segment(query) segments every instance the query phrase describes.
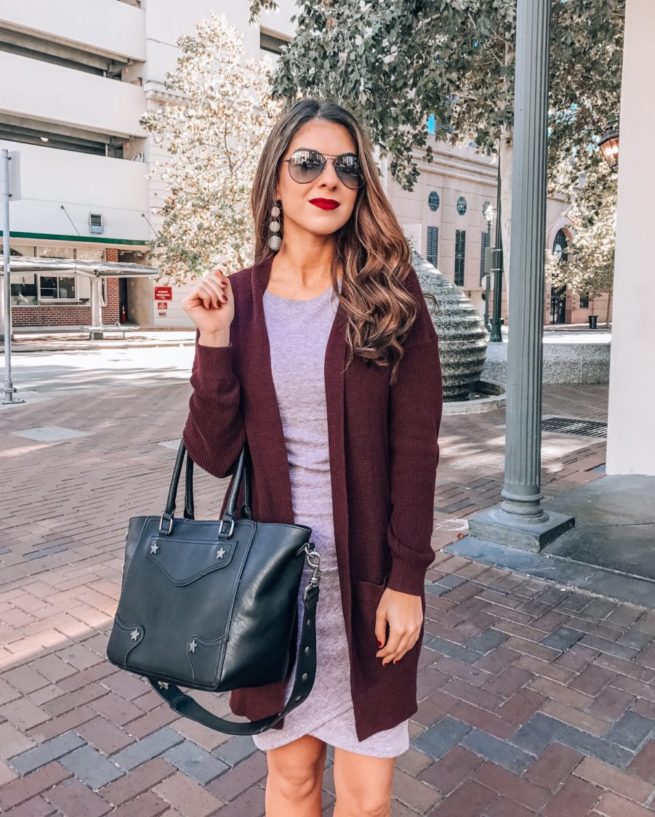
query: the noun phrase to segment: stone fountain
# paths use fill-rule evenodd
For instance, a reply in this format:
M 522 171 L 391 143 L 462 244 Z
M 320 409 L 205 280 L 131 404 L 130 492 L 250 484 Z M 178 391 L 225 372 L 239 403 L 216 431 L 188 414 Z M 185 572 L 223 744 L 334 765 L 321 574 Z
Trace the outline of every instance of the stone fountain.
M 483 410 L 485 406 L 479 405 L 474 409 L 474 403 L 487 404 L 489 409 L 497 408 L 499 396 L 504 394 L 504 389 L 499 384 L 479 381 L 485 364 L 488 337 L 483 318 L 462 291 L 451 283 L 429 262 L 412 248 L 412 264 L 416 272 L 440 342 L 440 354 L 443 375 L 444 403 L 460 405 L 462 411 Z

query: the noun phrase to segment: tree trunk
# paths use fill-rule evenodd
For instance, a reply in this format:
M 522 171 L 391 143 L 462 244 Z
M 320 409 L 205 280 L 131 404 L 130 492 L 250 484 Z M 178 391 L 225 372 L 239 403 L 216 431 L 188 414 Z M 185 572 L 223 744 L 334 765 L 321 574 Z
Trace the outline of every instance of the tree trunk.
M 608 297 L 606 313 L 606 324 L 609 329 L 610 323 L 610 319 L 612 299 L 612 292 L 611 289 L 608 293 Z

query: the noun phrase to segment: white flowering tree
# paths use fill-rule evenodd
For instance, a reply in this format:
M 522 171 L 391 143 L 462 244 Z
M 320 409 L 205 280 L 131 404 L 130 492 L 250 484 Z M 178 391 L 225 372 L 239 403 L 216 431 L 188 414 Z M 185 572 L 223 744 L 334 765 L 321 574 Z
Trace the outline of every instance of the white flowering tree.
M 221 16 L 211 12 L 208 19 L 196 25 L 196 35 L 179 37 L 177 44 L 181 51 L 175 70 L 166 74 L 165 85 L 173 99 L 141 116 L 141 124 L 166 153 L 164 158 L 154 163 L 148 178 L 160 177 L 167 190 L 163 205 L 154 211 L 162 220 L 153 242 L 152 261 L 161 269 L 163 281 L 182 285 L 201 275 L 222 257 L 228 269 L 240 269 L 252 263 L 254 227 L 250 210 L 250 193 L 263 142 L 285 104 L 270 97 L 270 79 L 274 67 L 273 58 L 267 55 L 260 59 L 244 59 L 241 34 Z
M 591 301 L 603 293 L 608 293 L 607 310 L 604 321 L 609 324 L 613 286 L 616 224 L 616 176 L 604 162 L 597 162 L 587 170 L 583 183 L 572 188 L 570 192 L 572 204 L 566 214 L 570 224 L 572 236 L 568 243 L 566 259 L 550 251 L 546 252 L 546 273 L 557 288 L 568 284 L 576 294 L 587 294 Z

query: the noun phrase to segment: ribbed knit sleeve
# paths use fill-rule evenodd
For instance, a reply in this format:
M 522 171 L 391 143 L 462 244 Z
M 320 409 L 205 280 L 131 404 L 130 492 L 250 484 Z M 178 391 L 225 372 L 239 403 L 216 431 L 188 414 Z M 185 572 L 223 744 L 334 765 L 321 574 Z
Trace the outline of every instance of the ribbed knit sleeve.
M 419 311 L 405 344 L 405 352 L 399 367 L 397 382 L 389 387 L 390 490 L 391 514 L 387 529 L 387 541 L 392 557 L 391 570 L 387 582 L 388 588 L 415 595 L 421 595 L 427 569 L 435 557 L 431 542 L 434 520 L 434 497 L 439 450 L 438 437 L 442 413 L 443 391 L 438 339 L 416 274 L 413 269 L 405 284 L 419 302 Z
M 245 441 L 245 431 L 240 409 L 240 384 L 232 365 L 232 345 L 225 347 L 208 347 L 198 343 L 199 332 L 197 330 L 195 353 L 190 380 L 193 390 L 189 403 L 189 412 L 182 434 L 183 440 L 192 460 L 203 469 L 215 476 L 221 478 L 229 476 L 232 472 Z

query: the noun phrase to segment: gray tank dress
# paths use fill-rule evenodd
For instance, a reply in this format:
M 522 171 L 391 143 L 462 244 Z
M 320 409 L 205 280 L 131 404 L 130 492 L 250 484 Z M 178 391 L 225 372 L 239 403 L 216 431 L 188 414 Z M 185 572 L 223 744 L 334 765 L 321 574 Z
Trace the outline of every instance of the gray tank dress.
M 369 756 L 394 758 L 409 749 L 408 720 L 359 742 L 356 734 L 350 684 L 350 668 L 346 634 L 340 595 L 339 577 L 334 539 L 324 373 L 324 354 L 339 301 L 330 286 L 322 294 L 306 300 L 288 299 L 265 290 L 262 298 L 271 354 L 271 366 L 286 442 L 295 520 L 312 528 L 312 540 L 321 557 L 320 592 L 316 616 L 317 662 L 316 678 L 310 694 L 301 704 L 285 717 L 283 729 L 271 729 L 252 737 L 256 747 L 264 751 L 282 746 L 304 735 L 311 735 L 334 747 Z M 302 611 L 302 595 L 310 572 L 306 565 L 297 600 L 299 640 Z M 295 672 L 295 665 L 286 689 L 285 702 L 290 698 Z

